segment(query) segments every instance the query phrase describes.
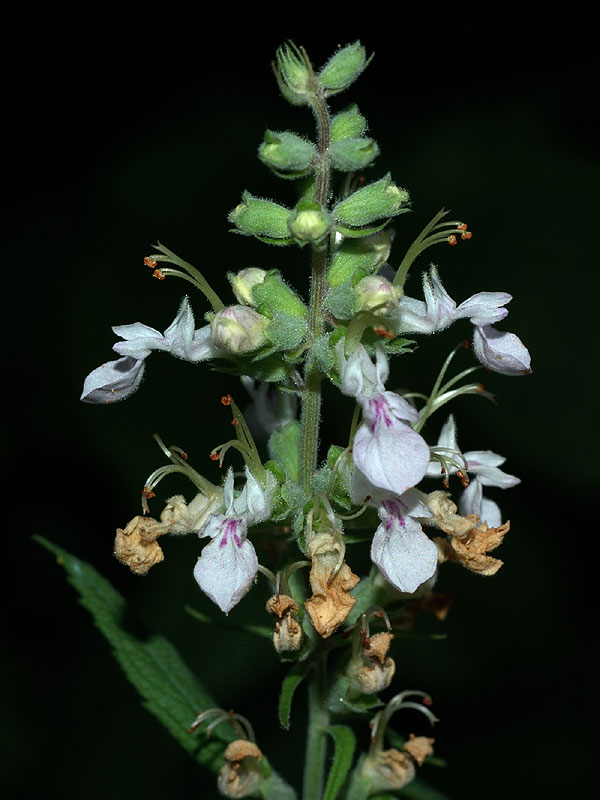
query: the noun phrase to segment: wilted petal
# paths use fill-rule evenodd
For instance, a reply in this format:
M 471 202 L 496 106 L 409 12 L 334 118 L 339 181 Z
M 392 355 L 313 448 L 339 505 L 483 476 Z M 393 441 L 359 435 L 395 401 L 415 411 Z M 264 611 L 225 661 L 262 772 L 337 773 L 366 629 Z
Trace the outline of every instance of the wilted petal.
M 253 545 L 246 539 L 247 527 L 243 520 L 239 519 L 224 518 L 220 525 L 220 532 L 204 548 L 194 570 L 194 577 L 202 590 L 226 615 L 242 599 L 254 581 L 258 568 L 258 561 Z
M 85 402 L 94 404 L 115 402 L 124 399 L 134 393 L 142 380 L 144 369 L 144 360 L 137 359 L 128 356 L 103 364 L 89 374 L 85 380 L 82 394 L 80 399 Z
M 527 349 L 516 335 L 511 333 L 498 331 L 490 325 L 476 327 L 473 339 L 473 349 L 478 359 L 485 367 L 505 375 L 521 375 L 531 373 L 530 362 L 530 355 Z
M 402 592 L 412 593 L 423 583 L 431 578 L 437 569 L 438 559 L 437 547 L 423 531 L 420 524 L 407 513 L 407 507 L 400 499 L 390 500 L 383 501 L 378 512 L 382 521 L 373 538 L 371 549 L 371 557 L 389 583 Z

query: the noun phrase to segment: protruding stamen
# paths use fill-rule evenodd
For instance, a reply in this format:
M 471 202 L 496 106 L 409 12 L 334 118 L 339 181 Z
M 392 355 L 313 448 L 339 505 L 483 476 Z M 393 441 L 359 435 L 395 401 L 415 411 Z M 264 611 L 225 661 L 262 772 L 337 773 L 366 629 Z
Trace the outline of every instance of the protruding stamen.
M 157 266 L 157 261 L 151 257 L 149 256 L 143 259 L 144 264 L 154 270 Z
M 159 280 L 165 280 L 166 276 L 165 272 L 157 268 L 158 269 L 155 269 L 153 273 L 153 277 L 157 278 Z

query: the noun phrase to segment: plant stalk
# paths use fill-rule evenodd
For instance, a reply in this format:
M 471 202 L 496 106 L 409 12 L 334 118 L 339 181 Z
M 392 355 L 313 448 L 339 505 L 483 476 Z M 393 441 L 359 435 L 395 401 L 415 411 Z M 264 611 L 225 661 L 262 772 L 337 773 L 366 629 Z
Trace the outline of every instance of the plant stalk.
M 308 690 L 308 723 L 303 781 L 303 800 L 320 800 L 324 791 L 327 744 L 327 735 L 326 731 L 329 724 L 329 712 L 324 708 L 323 693 L 325 673 L 325 660 L 322 656 L 317 663 Z
M 305 388 L 302 398 L 300 458 L 302 484 L 306 495 L 310 495 L 312 478 L 317 467 L 321 397 L 321 372 L 314 364 L 313 358 L 309 356 L 306 361 L 305 374 Z M 328 261 L 328 247 L 324 245 L 312 245 L 312 251 L 308 341 L 312 346 L 325 331 L 323 307 L 326 290 L 326 272 Z M 311 106 L 316 119 L 319 143 L 318 148 L 319 155 L 315 171 L 315 182 L 314 199 L 326 208 L 329 193 L 330 169 L 328 150 L 330 142 L 330 118 L 326 103 L 317 91 Z

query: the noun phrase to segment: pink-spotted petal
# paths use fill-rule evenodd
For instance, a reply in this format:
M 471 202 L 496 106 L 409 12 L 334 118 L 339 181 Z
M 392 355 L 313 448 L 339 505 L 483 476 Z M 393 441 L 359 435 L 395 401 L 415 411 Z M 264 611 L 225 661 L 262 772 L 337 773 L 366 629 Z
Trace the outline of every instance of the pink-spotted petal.
M 390 500 L 383 503 L 379 512 L 382 520 L 373 538 L 371 549 L 371 557 L 387 581 L 401 592 L 412 593 L 423 583 L 431 578 L 437 569 L 438 559 L 437 547 L 423 531 L 419 523 L 407 515 L 400 500 Z
M 258 569 L 258 560 L 253 546 L 246 538 L 246 524 L 241 520 L 226 518 L 221 525 L 221 533 L 205 546 L 194 568 L 194 577 L 204 593 L 226 614 L 242 599 L 252 585 Z

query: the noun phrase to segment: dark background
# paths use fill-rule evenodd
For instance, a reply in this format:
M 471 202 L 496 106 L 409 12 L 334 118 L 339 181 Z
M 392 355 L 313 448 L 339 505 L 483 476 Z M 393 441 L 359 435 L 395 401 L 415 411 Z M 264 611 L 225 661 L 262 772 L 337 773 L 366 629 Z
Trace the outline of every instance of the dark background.
M 331 104 L 335 111 L 356 100 L 383 152 L 371 173 L 376 178 L 388 171 L 411 192 L 414 213 L 398 219 L 392 264 L 442 204 L 468 223 L 474 239 L 457 247 L 431 249 L 414 270 L 408 292 L 418 296 L 418 270 L 433 258 L 451 295 L 459 301 L 479 290 L 506 290 L 515 296 L 503 328 L 518 333 L 532 353 L 534 374 L 526 378 L 485 377 L 500 406 L 467 396 L 455 405 L 461 447 L 499 451 L 523 484 L 507 493 L 491 490 L 513 527 L 500 554 L 506 564 L 495 578 L 485 579 L 450 566 L 442 571 L 439 586 L 456 597 L 443 642 L 395 643 L 396 686 L 430 690 L 438 717 L 436 752 L 451 764 L 444 772 L 429 769 L 429 778 L 455 798 L 560 797 L 591 767 L 593 729 L 590 641 L 595 629 L 595 390 L 595 202 L 599 175 L 594 124 L 597 80 L 584 23 L 527 23 L 505 10 L 501 19 L 446 18 L 385 20 L 342 34 L 335 18 L 320 21 L 332 36 L 281 25 L 271 34 L 248 36 L 250 22 L 218 9 L 212 23 L 199 28 L 187 18 L 145 19 L 135 28 L 101 17 L 69 34 L 58 18 L 37 21 L 36 34 L 23 36 L 24 54 L 10 63 L 8 87 L 5 273 L 5 364 L 6 434 L 5 623 L 9 642 L 3 665 L 6 778 L 11 797 L 42 790 L 47 798 L 217 796 L 212 777 L 202 772 L 143 708 L 51 557 L 30 539 L 38 532 L 95 564 L 129 599 L 145 625 L 170 637 L 222 705 L 248 715 L 271 762 L 289 777 L 297 775 L 303 759 L 301 692 L 291 734 L 277 729 L 275 688 L 284 673 L 267 642 L 241 637 L 234 642 L 184 614 L 184 604 L 219 617 L 191 578 L 199 544 L 191 539 L 166 542 L 166 562 L 141 580 L 130 574 L 111 557 L 113 530 L 138 513 L 139 491 L 147 475 L 163 462 L 151 433 L 184 447 L 199 470 L 218 481 L 218 469 L 206 455 L 229 435 L 228 416 L 217 400 L 226 390 L 241 395 L 236 380 L 165 357 L 151 357 L 143 387 L 131 400 L 106 408 L 78 403 L 84 375 L 111 357 L 112 325 L 140 320 L 162 331 L 174 317 L 185 286 L 153 280 L 141 261 L 157 238 L 200 268 L 226 298 L 226 271 L 250 266 L 279 267 L 298 290 L 306 287 L 305 255 L 228 234 L 227 214 L 245 190 L 292 203 L 291 188 L 266 172 L 254 157 L 266 126 L 311 134 L 311 115 L 281 100 L 268 66 L 277 46 L 291 35 L 321 65 L 336 46 L 360 38 L 376 59 L 354 87 Z M 426 392 L 449 348 L 469 330 L 466 326 L 423 341 L 419 357 L 396 362 L 393 382 Z M 324 418 L 328 439 L 344 441 L 352 405 L 330 392 Z M 233 621 L 264 622 L 264 581 L 230 614 Z M 427 732 L 411 714 L 394 720 L 397 730 Z M 206 307 L 200 296 L 191 297 L 198 324 Z M 432 442 L 445 416 L 441 413 L 426 433 Z M 173 478 L 162 497 L 186 490 Z

